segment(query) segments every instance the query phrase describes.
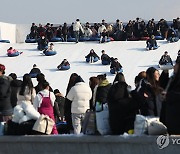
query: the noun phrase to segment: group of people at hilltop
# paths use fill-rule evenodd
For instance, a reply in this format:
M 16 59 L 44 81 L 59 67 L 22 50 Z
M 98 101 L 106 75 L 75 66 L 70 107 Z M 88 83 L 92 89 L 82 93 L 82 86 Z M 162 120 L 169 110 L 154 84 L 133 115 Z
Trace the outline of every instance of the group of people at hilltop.
M 78 42 L 80 37 L 84 38 L 97 37 L 101 38 L 100 41 L 101 43 L 102 39 L 102 38 L 107 39 L 107 37 L 111 37 L 115 40 L 136 40 L 145 38 L 150 37 L 153 35 L 157 38 L 166 39 L 169 41 L 176 41 L 179 39 L 180 35 L 180 19 L 179 17 L 175 19 L 173 19 L 172 25 L 169 25 L 165 19 L 161 19 L 156 23 L 154 19 L 149 20 L 147 23 L 139 18 L 136 18 L 136 20 L 128 20 L 130 21 L 126 24 L 122 24 L 124 23 L 118 19 L 116 20 L 115 24 L 109 24 L 103 19 L 101 23 L 95 23 L 91 25 L 88 21 L 83 25 L 81 24 L 79 19 L 78 19 L 69 26 L 65 23 L 56 27 L 52 24 L 48 23 L 44 26 L 41 24 L 38 26 L 34 23 L 33 22 L 30 30 L 29 38 L 33 39 L 37 39 L 41 37 L 42 36 L 46 36 L 46 38 L 50 41 L 53 37 L 57 37 L 63 39 L 61 40 L 66 42 L 68 38 L 75 38 L 75 41 Z

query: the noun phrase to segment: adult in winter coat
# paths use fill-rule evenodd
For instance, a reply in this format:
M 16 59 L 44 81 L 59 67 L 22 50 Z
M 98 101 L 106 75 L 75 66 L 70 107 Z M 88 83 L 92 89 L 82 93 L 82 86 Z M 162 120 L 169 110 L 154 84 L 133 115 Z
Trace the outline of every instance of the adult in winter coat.
M 141 80 L 141 82 L 136 90 L 136 91 L 137 92 L 132 95 L 133 97 L 136 101 L 139 106 L 140 112 L 142 115 L 147 116 L 158 116 L 159 118 L 162 106 L 162 102 L 164 101 L 164 98 L 162 94 L 163 90 L 164 89 L 159 86 L 159 80 L 160 76 L 158 70 L 153 67 L 151 67 L 146 70 L 146 75 L 147 77 L 145 81 L 145 79 Z
M 173 65 L 173 63 L 171 57 L 169 56 L 167 50 L 166 52 L 165 50 L 164 55 L 162 55 L 160 61 L 159 59 L 159 64 L 162 65 L 170 64 Z
M 179 110 L 180 108 L 180 103 L 179 105 L 180 99 L 180 59 L 176 60 L 176 63 L 174 67 L 174 74 L 170 79 L 167 88 L 166 87 L 167 92 L 165 93 L 166 95 L 166 100 L 163 105 L 163 111 L 161 116 L 161 120 L 167 127 L 169 135 L 170 134 L 179 135 L 180 133 L 180 118 L 179 120 L 180 114 Z
M 87 62 L 91 62 L 92 63 L 98 61 L 100 59 L 98 55 L 95 53 L 94 49 L 91 49 L 89 54 L 86 56 L 85 55 L 86 61 Z
M 70 67 L 70 65 L 68 61 L 66 60 L 68 59 L 64 59 L 61 63 L 61 64 L 56 67 L 60 70 L 63 69 L 64 71 L 65 68 L 69 69 Z M 64 66 L 64 70 L 63 68 Z
M 10 83 L 12 79 L 13 78 L 4 75 L 5 73 L 5 66 L 2 64 L 0 64 L 0 121 L 7 121 L 11 118 L 13 110 L 11 104 L 10 100 L 11 92 Z
M 152 50 L 153 49 L 154 50 L 158 48 L 156 40 L 154 35 L 152 35 L 151 38 L 146 41 L 147 47 L 146 46 L 147 50 Z
M 33 104 L 32 106 L 36 93 L 34 87 L 33 89 L 33 84 L 31 78 L 29 74 L 24 74 L 22 84 L 18 91 L 17 96 L 17 104 L 14 108 L 12 121 L 16 123 L 21 123 L 32 119 L 37 120 L 39 118 L 40 114 L 34 109 Z
M 67 22 L 66 24 L 65 22 L 62 28 L 62 29 L 63 39 L 64 37 L 63 41 L 66 42 L 67 42 L 68 30 Z
M 46 31 L 46 36 L 49 41 L 51 41 L 51 40 L 53 37 L 54 36 L 53 31 L 51 27 L 48 27 Z
M 73 25 L 73 31 L 75 36 L 76 42 L 77 44 L 79 41 L 79 36 L 80 30 L 83 34 L 84 32 L 84 31 L 80 23 L 80 21 L 78 18 L 75 23 Z
M 83 81 L 80 76 L 78 76 L 75 81 L 76 83 L 74 87 L 72 87 L 67 96 L 67 100 L 68 98 L 71 102 L 72 101 L 71 109 L 72 117 L 72 121 L 74 130 L 74 134 L 80 134 L 82 126 L 82 122 L 84 118 L 86 110 L 89 109 L 89 102 L 92 96 L 92 92 L 89 86 L 85 83 Z
M 34 108 L 41 114 L 47 115 L 48 116 L 55 121 L 54 115 L 54 111 L 53 108 L 55 100 L 55 96 L 54 93 L 49 91 L 49 84 L 48 82 L 44 82 L 42 85 L 43 90 L 39 91 L 35 98 L 33 104 Z M 56 127 L 54 124 L 51 134 L 58 134 L 58 132 Z
M 110 125 L 112 132 L 112 134 L 117 135 L 122 134 L 125 132 L 129 133 L 128 132 L 128 131 L 133 129 L 134 127 L 134 123 L 136 111 L 135 105 L 128 91 L 128 86 L 126 82 L 125 81 L 124 75 L 122 73 L 118 73 L 115 78 L 113 84 L 110 89 L 108 93 L 108 99 L 109 115 Z
M 101 61 L 102 59 L 102 64 L 106 64 L 104 63 L 109 64 L 110 64 L 111 60 L 111 59 L 105 52 L 105 50 L 102 50 Z
M 95 96 L 99 82 L 99 79 L 96 77 L 90 77 L 89 80 L 89 85 L 91 89 L 92 93 L 92 97 L 90 101 L 90 109 L 94 109 L 93 110 L 95 109 L 95 104 L 96 94 Z
M 11 84 L 11 104 L 13 108 L 17 105 L 17 95 L 18 91 L 22 84 L 22 81 L 17 79 L 17 75 L 15 73 L 12 73 L 8 75 L 11 76 L 13 80 L 12 79 L 10 86 Z
M 111 86 L 111 85 L 107 79 L 106 78 L 106 74 L 101 74 L 103 75 L 98 75 L 97 78 L 99 79 L 99 83 L 95 94 L 96 94 L 96 98 L 95 100 L 96 104 L 98 102 L 104 104 L 108 102 L 107 97 L 109 90 Z
M 60 113 L 60 115 L 59 116 L 61 121 L 65 120 L 64 119 L 64 109 L 65 99 L 63 95 L 61 94 L 63 93 L 59 93 L 61 92 L 57 89 L 55 89 L 54 92 L 56 99 L 55 101 L 58 105 L 58 109 Z
M 115 59 L 112 59 L 110 68 L 112 73 L 122 72 L 122 65 L 119 63 L 117 58 L 113 58 Z
M 48 48 L 48 42 L 49 44 L 48 38 L 47 40 L 45 36 L 42 36 L 38 41 L 38 50 L 42 50 L 41 51 Z
M 34 64 L 32 69 L 31 70 L 29 74 L 31 77 L 35 77 L 39 74 L 41 73 L 40 69 L 38 68 L 36 64 Z

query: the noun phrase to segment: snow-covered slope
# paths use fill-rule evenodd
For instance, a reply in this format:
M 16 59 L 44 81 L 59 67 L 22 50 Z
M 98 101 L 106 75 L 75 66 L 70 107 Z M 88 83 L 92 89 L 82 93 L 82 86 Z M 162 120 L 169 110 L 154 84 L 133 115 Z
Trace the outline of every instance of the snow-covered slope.
M 122 42 L 111 42 L 104 44 L 99 44 L 96 42 L 85 42 L 76 44 L 74 43 L 55 43 L 55 48 L 58 54 L 54 56 L 44 56 L 41 54 L 39 54 L 43 52 L 37 50 L 37 44 L 24 44 L 26 43 L 18 44 L 0 44 L 0 62 L 6 66 L 6 75 L 10 74 L 11 72 L 15 72 L 21 80 L 23 75 L 31 70 L 33 64 L 37 64 L 37 65 L 45 75 L 47 80 L 54 89 L 57 88 L 64 94 L 67 86 L 70 75 L 75 72 L 82 76 L 82 77 L 88 84 L 90 76 L 96 76 L 100 74 L 106 73 L 109 81 L 112 82 L 115 76 L 109 73 L 110 67 L 108 66 L 101 65 L 101 61 L 91 64 L 85 62 L 85 56 L 89 53 L 90 49 L 94 49 L 97 54 L 101 57 L 101 52 L 103 48 L 110 57 L 117 57 L 122 65 L 127 83 L 134 87 L 134 79 L 137 74 L 141 71 L 145 70 L 151 66 L 157 66 L 159 60 L 164 51 L 168 51 L 172 59 L 172 60 L 176 60 L 177 52 L 180 48 L 180 42 L 169 44 L 164 40 L 162 41 L 158 41 L 159 49 L 150 51 L 146 51 L 145 48 L 146 44 L 145 41 L 134 41 L 130 42 L 126 41 Z M 64 58 L 68 59 L 71 65 L 70 70 L 66 71 L 61 71 L 57 70 L 57 67 Z M 23 52 L 23 54 L 17 57 L 7 57 L 6 51 L 11 45 L 16 49 Z M 32 79 L 35 86 L 37 83 L 36 79 Z

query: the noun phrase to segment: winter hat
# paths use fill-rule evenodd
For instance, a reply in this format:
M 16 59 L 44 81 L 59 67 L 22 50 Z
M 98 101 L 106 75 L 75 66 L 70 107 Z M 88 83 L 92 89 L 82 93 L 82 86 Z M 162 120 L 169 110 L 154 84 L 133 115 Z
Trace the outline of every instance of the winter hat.
M 0 70 L 4 75 L 5 73 L 5 66 L 2 64 L 0 64 Z

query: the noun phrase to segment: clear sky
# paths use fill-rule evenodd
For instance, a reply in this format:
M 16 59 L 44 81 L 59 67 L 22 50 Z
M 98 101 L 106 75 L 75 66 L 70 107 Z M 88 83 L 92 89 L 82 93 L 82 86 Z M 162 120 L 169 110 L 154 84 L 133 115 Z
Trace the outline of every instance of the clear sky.
M 70 23 L 74 21 L 77 17 L 83 22 L 100 22 L 103 18 L 108 22 L 114 22 L 117 18 L 123 21 L 127 21 L 130 19 L 134 19 L 137 17 L 147 20 L 153 18 L 156 20 L 163 18 L 167 20 L 171 20 L 180 16 L 180 0 L 1 0 L 0 5 L 0 22 L 4 22 L 15 23 L 24 24 L 22 23 L 28 24 L 33 22 L 38 23 L 45 23 L 49 22 L 54 23 L 60 23 L 60 24 L 65 22 Z

